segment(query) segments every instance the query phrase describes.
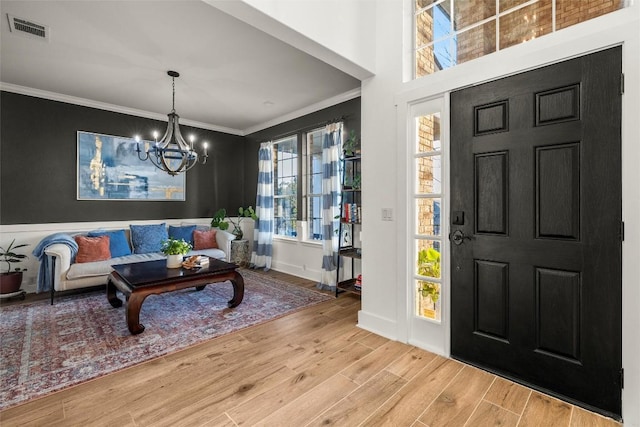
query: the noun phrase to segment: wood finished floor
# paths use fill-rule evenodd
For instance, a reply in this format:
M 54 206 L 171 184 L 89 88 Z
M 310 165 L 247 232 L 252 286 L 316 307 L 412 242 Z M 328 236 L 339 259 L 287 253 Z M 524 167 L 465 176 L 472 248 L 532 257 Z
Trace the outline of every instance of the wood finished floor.
M 369 333 L 356 326 L 360 300 L 355 296 L 344 294 L 337 299 L 132 367 L 0 412 L 0 423 L 3 427 L 32 425 L 55 426 L 308 426 L 524 426 L 616 426 L 620 424 L 465 364 Z M 305 280 L 275 272 L 264 273 L 288 280 L 298 285 L 311 288 L 313 284 Z

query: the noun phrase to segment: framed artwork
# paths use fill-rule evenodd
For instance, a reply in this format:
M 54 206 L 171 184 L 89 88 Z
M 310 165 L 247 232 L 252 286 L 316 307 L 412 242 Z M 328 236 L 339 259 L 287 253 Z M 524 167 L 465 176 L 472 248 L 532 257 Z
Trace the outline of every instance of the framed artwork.
M 77 131 L 77 200 L 126 200 L 185 201 L 185 173 L 173 176 L 157 168 L 149 160 L 143 161 L 138 158 L 136 141 L 132 138 L 114 136 L 82 131 Z M 143 152 L 148 142 L 140 141 L 140 148 Z

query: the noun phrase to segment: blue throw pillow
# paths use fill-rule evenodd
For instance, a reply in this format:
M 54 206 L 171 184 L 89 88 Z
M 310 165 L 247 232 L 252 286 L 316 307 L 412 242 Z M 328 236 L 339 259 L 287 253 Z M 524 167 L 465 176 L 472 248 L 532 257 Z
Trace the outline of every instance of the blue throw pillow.
M 96 231 L 92 231 L 88 233 L 88 237 L 99 237 L 105 235 L 109 236 L 110 240 L 110 247 L 111 257 L 115 258 L 116 257 L 129 255 L 131 254 L 131 250 L 124 230 L 106 231 L 98 230 Z
M 131 239 L 133 247 L 133 252 L 136 254 L 159 252 L 161 251 L 162 242 L 168 238 L 166 223 L 151 225 L 130 225 L 131 235 Z
M 193 233 L 196 228 L 196 225 L 186 226 L 171 226 L 170 224 L 168 234 L 170 238 L 181 240 L 182 239 L 189 243 L 193 246 Z

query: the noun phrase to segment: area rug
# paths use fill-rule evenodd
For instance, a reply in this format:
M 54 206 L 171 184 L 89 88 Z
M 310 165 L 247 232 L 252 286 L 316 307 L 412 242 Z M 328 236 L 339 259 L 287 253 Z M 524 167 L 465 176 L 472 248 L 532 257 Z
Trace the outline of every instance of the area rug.
M 245 292 L 243 302 L 235 308 L 229 310 L 227 303 L 234 293 L 230 282 L 208 285 L 202 292 L 191 289 L 146 297 L 140 315 L 140 321 L 146 328 L 142 334 L 132 336 L 127 329 L 124 307 L 113 308 L 108 302 L 104 291 L 58 298 L 52 307 L 47 300 L 0 308 L 0 410 L 80 383 L 193 345 L 232 332 L 276 318 L 330 299 L 330 296 L 286 283 L 244 268 L 241 272 L 245 281 Z

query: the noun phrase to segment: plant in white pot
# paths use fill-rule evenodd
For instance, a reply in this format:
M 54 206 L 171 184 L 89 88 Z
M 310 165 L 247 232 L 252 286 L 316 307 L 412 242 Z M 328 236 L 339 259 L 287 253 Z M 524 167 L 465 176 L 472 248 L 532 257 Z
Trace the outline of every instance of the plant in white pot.
M 15 245 L 15 239 L 5 248 L 0 246 L 0 260 L 7 264 L 7 271 L 0 273 L 0 294 L 5 294 L 14 293 L 19 291 L 22 283 L 23 273 L 27 269 L 15 268 L 12 271 L 11 264 L 21 262 L 27 258 L 27 255 L 21 254 L 14 252 L 17 249 L 28 246 L 28 244 L 21 244 Z
M 182 264 L 183 258 L 192 248 L 192 245 L 183 239 L 176 239 L 170 238 L 162 242 L 161 250 L 167 257 L 167 268 L 180 268 Z

